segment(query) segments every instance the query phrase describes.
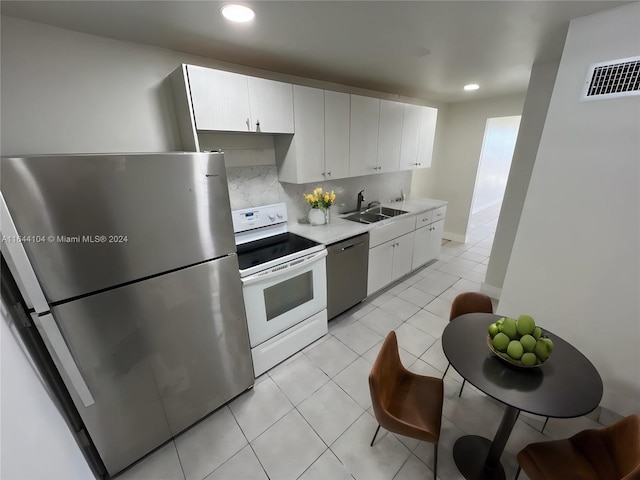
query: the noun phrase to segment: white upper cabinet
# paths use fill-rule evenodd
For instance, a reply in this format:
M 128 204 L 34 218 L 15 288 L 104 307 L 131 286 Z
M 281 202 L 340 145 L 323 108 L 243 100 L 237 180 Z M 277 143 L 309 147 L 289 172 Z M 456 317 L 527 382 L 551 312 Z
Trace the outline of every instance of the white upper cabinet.
M 418 149 L 420 130 L 420 125 L 422 113 L 422 107 L 418 105 L 404 104 L 404 114 L 399 167 L 399 170 L 407 170 L 417 168 Z
M 437 118 L 437 109 L 429 107 L 422 107 L 421 117 L 417 161 L 417 168 L 427 168 L 431 166 Z
M 404 125 L 402 133 L 402 137 L 400 159 L 400 170 L 404 170 L 420 168 L 427 168 L 431 166 L 437 116 L 437 109 L 418 105 L 404 104 Z
M 195 120 L 197 130 L 239 131 L 248 132 L 251 118 L 250 109 L 247 77 L 244 75 L 201 67 L 189 65 L 187 69 Z
M 280 82 L 197 66 L 188 65 L 187 69 L 196 130 L 268 133 L 294 133 L 292 84 Z
M 349 177 L 350 123 L 350 95 L 345 93 L 324 90 L 324 147 L 326 180 L 336 179 Z
M 294 85 L 293 90 L 295 126 L 295 136 L 276 136 L 274 142 L 278 167 L 278 174 L 280 181 L 294 183 L 311 183 L 325 180 L 325 104 L 324 91 L 320 89 Z
M 377 158 L 378 138 L 380 103 L 380 99 L 355 95 L 351 95 L 350 141 L 350 176 L 355 176 L 370 175 L 378 172 Z
M 183 145 L 188 150 L 199 150 L 202 132 L 215 131 L 279 134 L 290 134 L 285 136 L 275 135 L 274 140 L 280 182 L 307 183 L 427 167 L 431 165 L 438 109 L 376 98 L 302 86 L 203 67 L 183 64 L 170 75 Z
M 294 133 L 293 102 L 293 95 L 292 84 L 275 81 L 254 77 L 248 77 L 248 85 L 249 101 L 251 116 L 251 132 L 266 133 Z
M 404 111 L 403 104 L 394 101 L 380 100 L 380 107 L 379 132 L 378 140 L 377 159 L 377 173 L 385 173 L 398 171 L 401 151 L 401 145 L 403 134 L 403 121 Z

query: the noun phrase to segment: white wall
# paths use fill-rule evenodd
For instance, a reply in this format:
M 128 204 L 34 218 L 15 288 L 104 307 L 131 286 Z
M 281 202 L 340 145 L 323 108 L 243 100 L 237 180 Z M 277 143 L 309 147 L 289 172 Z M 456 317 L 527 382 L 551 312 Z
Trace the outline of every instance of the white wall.
M 444 114 L 438 116 L 438 127 L 443 129 L 437 153 L 433 159 L 431 171 L 426 173 L 416 172 L 414 176 L 429 176 L 414 181 L 412 187 L 412 195 L 442 199 L 448 201 L 447 213 L 444 237 L 464 243 L 471 209 L 474 188 L 479 162 L 486 122 L 491 117 L 521 115 L 524 99 L 524 93 L 520 95 L 512 95 L 476 101 L 471 101 L 449 105 Z
M 2 155 L 49 153 L 150 152 L 179 150 L 181 146 L 170 86 L 164 79 L 182 63 L 190 63 L 311 86 L 420 104 L 439 108 L 442 104 L 415 99 L 267 71 L 150 46 L 104 38 L 13 18 L 2 16 L 1 32 L 1 77 Z
M 640 3 L 635 3 L 571 21 L 535 164 L 505 279 L 498 311 L 510 315 L 529 313 L 545 326 L 577 347 L 593 362 L 603 378 L 605 390 L 602 405 L 620 414 L 640 413 L 640 304 L 638 300 L 640 287 L 640 96 L 585 102 L 578 101 L 587 70 L 590 63 L 640 55 Z
M 560 61 L 533 64 L 532 70 L 522 114 L 521 122 L 512 162 L 489 261 L 483 289 L 498 298 L 500 294 L 513 246 L 538 149 Z
M 496 204 L 502 202 L 509 173 L 521 117 L 517 116 L 501 117 L 487 119 L 472 204 L 472 214 Z
M 427 105 L 442 109 L 441 104 L 265 71 L 154 47 L 104 38 L 3 16 L 1 34 L 1 97 L 0 112 L 2 123 L 0 148 L 2 155 L 52 153 L 151 152 L 180 150 L 181 146 L 170 86 L 164 79 L 181 63 L 193 63 L 317 87 Z M 276 202 L 287 202 L 292 218 L 307 216 L 298 187 L 279 183 L 276 176 L 273 137 L 268 135 L 211 135 L 200 135 L 205 149 L 221 148 L 225 150 L 232 208 L 238 208 Z M 338 203 L 344 203 L 344 209 L 355 208 L 357 192 L 364 187 L 367 191 L 367 199 L 384 201 L 400 196 L 400 190 L 410 194 L 412 172 L 400 172 L 323 183 L 323 187 L 339 193 Z
M 4 305 L 0 304 L 1 375 L 0 402 L 1 422 L 0 477 L 5 480 L 40 480 L 45 479 L 74 480 L 87 480 L 94 477 L 64 420 L 53 403 L 22 348 L 22 344 L 17 334 L 11 327 Z

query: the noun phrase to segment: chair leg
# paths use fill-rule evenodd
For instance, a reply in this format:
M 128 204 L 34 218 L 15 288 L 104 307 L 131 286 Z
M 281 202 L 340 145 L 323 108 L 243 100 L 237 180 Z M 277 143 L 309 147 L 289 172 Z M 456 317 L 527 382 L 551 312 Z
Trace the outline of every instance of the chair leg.
M 515 478 L 513 479 L 516 480 L 517 480 L 521 471 L 521 466 L 518 466 L 518 467 Z
M 373 444 L 378 433 L 380 428 L 380 426 L 379 424 L 376 430 L 372 440 L 370 446 L 373 446 Z
M 437 467 L 438 447 L 438 443 L 434 444 L 434 480 L 437 480 Z
M 459 397 L 461 396 L 462 392 L 463 389 L 466 381 L 466 379 L 463 379 L 463 384 L 462 382 L 461 388 L 459 393 Z
M 549 417 L 547 417 L 545 421 L 541 430 L 541 433 L 543 433 L 549 419 Z
M 445 370 L 442 378 L 444 379 L 451 364 L 449 363 L 446 368 Z

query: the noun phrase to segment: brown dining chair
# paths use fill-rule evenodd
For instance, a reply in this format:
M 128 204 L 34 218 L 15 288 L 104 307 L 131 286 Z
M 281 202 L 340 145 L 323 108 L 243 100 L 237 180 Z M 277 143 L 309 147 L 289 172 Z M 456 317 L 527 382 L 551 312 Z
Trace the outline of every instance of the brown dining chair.
M 452 304 L 450 312 L 450 321 L 461 315 L 471 313 L 493 313 L 493 306 L 490 297 L 485 294 L 478 292 L 465 292 L 456 296 Z M 460 397 L 466 381 L 464 378 L 459 394 Z M 446 368 L 443 377 L 443 380 L 450 366 L 450 362 Z
M 369 376 L 369 384 L 374 413 L 379 424 L 371 442 L 372 447 L 381 426 L 389 431 L 435 444 L 434 445 L 434 480 L 437 474 L 437 454 L 441 425 L 444 391 L 444 384 L 441 378 L 418 375 L 405 369 L 400 360 L 396 335 L 392 330 L 387 336 L 378 354 Z
M 565 480 L 571 478 L 587 480 L 595 479 L 640 480 L 640 415 L 631 415 L 609 426 L 598 429 L 585 430 L 567 439 L 533 443 L 528 445 L 517 454 L 517 461 L 519 466 L 516 476 L 523 470 L 531 480 Z

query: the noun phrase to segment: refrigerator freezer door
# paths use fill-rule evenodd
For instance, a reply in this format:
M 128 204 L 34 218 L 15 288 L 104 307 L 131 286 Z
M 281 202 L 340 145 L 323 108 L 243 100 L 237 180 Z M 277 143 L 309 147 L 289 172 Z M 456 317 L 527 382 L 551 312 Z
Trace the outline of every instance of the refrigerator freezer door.
M 254 381 L 237 259 L 236 254 L 56 306 L 52 311 L 65 342 L 95 403 L 86 408 L 67 377 L 63 375 L 75 403 L 110 474 L 116 473 L 251 386 Z
M 2 192 L 18 232 L 25 239 L 25 249 L 48 301 L 53 303 L 226 255 L 235 252 L 235 246 L 223 154 L 176 153 L 172 154 L 130 154 L 126 155 L 2 157 Z

